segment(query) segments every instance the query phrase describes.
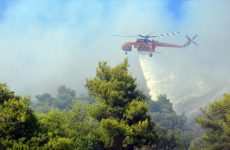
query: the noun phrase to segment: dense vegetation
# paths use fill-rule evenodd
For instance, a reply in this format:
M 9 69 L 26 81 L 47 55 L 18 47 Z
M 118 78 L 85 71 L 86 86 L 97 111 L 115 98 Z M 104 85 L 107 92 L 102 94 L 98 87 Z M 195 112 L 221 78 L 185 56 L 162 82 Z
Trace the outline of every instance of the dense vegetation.
M 214 102 L 208 106 L 202 109 L 201 110 L 203 114 L 203 116 L 196 118 L 196 120 L 201 127 L 202 127 L 204 131 L 202 136 L 199 138 L 192 141 L 190 148 L 193 150 L 199 149 L 222 150 L 229 150 L 230 148 L 230 94 L 224 94 L 223 98 L 220 99 Z
M 202 127 L 204 132 L 201 137 L 195 138 L 193 134 L 194 128 L 188 125 L 185 115 L 179 115 L 175 113 L 169 99 L 164 95 L 159 95 L 158 101 L 152 101 L 138 88 L 135 79 L 128 73 L 128 62 L 126 58 L 124 62 L 114 67 L 110 67 L 106 62 L 100 62 L 96 72 L 96 77 L 86 80 L 86 87 L 90 96 L 82 97 L 77 97 L 75 91 L 64 86 L 58 87 L 56 96 L 46 93 L 36 96 L 36 102 L 32 103 L 29 97 L 22 97 L 15 95 L 13 91 L 9 90 L 6 84 L 0 84 L 0 149 L 54 149 L 101 150 L 105 149 L 112 150 L 121 150 L 125 149 L 129 150 L 136 149 L 148 150 L 153 149 L 161 150 L 186 149 L 230 149 L 230 94 L 225 94 L 223 98 L 202 109 L 203 115 L 196 119 L 196 122 Z

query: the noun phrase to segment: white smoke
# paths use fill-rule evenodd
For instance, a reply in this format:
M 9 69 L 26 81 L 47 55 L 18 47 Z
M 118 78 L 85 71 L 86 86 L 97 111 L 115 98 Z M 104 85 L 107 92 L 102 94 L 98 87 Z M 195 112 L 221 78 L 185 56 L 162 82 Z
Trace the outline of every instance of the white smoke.
M 168 38 L 163 37 L 156 39 L 163 42 L 184 44 L 185 40 L 183 32 L 190 35 L 198 34 L 196 41 L 199 45 L 199 47 L 192 46 L 185 49 L 157 48 L 156 50 L 163 54 L 161 55 L 155 53 L 151 59 L 148 55 L 140 56 L 140 61 L 142 68 L 152 99 L 156 100 L 157 95 L 162 94 L 167 94 L 171 101 L 182 109 L 189 105 L 195 107 L 193 97 L 198 97 L 202 95 L 210 95 L 229 91 L 230 83 L 230 50 L 229 52 L 230 19 L 226 15 L 230 13 L 230 1 L 225 0 L 219 1 L 215 0 L 191 1 L 187 0 L 181 7 L 183 16 L 179 19 L 172 14 L 172 10 L 167 8 L 169 0 L 155 1 L 144 0 L 142 1 L 111 1 L 104 3 L 97 1 L 90 2 L 76 1 L 40 1 L 11 1 L 5 6 L 5 10 L 0 9 L 0 82 L 6 82 L 12 90 L 21 95 L 34 95 L 45 92 L 52 92 L 56 91 L 56 87 L 63 84 L 71 88 L 76 89 L 78 93 L 85 93 L 85 78 L 89 78 L 95 74 L 95 68 L 100 60 L 107 60 L 111 65 L 115 65 L 121 62 L 124 57 L 123 52 L 120 51 L 122 43 L 129 41 L 135 41 L 135 38 L 119 38 L 110 35 L 126 32 L 136 34 L 149 34 L 152 30 L 154 34 L 160 34 L 175 31 L 180 31 L 181 35 Z M 128 56 L 133 75 L 138 76 L 137 79 L 143 81 L 142 72 L 139 67 L 139 63 L 136 57 L 137 56 L 133 51 Z M 206 99 L 213 100 L 213 97 L 198 98 L 196 104 L 200 107 L 202 102 Z M 178 4 L 175 3 L 174 11 L 178 12 Z M 190 98 L 191 104 L 183 103 Z M 2 4 L 0 0 L 0 8 Z

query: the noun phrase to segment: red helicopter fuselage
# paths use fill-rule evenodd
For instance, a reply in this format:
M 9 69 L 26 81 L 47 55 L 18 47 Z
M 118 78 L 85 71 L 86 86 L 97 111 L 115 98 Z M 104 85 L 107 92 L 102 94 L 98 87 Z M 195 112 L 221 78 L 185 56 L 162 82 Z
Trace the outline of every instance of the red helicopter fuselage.
M 187 41 L 182 45 L 168 43 L 164 43 L 153 40 L 148 39 L 157 37 L 168 36 L 177 34 L 180 32 L 173 32 L 171 33 L 164 34 L 158 35 L 150 35 L 152 34 L 146 35 L 139 35 L 141 34 L 134 36 L 121 36 L 122 37 L 136 37 L 136 36 L 141 37 L 141 39 L 137 39 L 136 42 L 126 42 L 126 43 L 122 45 L 122 48 L 125 52 L 126 54 L 133 49 L 131 48 L 135 48 L 139 51 L 137 52 L 147 52 L 151 58 L 152 55 L 155 51 L 156 47 L 166 47 L 179 48 L 183 48 L 188 46 L 192 43 L 197 46 L 198 46 L 196 42 L 194 40 L 197 36 L 197 34 L 191 38 L 190 37 L 186 35 Z M 119 36 L 121 35 L 113 35 L 115 36 Z
M 158 47 L 167 47 L 182 48 L 187 46 L 192 42 L 188 41 L 184 44 L 182 45 L 166 43 L 159 42 L 154 40 L 144 39 L 137 39 L 137 41 L 135 42 L 126 42 L 126 43 L 122 45 L 122 49 L 126 52 L 131 51 L 133 46 L 133 49 L 134 47 L 135 49 L 136 47 L 139 52 L 149 52 L 150 54 L 154 52 L 155 52 L 155 48 Z

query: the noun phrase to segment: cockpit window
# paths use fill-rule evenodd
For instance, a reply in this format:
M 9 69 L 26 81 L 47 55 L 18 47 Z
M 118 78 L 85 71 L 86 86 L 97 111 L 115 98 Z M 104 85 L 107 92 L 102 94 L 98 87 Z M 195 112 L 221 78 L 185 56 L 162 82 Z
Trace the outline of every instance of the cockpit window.
M 150 40 L 148 39 L 137 39 L 136 42 L 150 42 Z

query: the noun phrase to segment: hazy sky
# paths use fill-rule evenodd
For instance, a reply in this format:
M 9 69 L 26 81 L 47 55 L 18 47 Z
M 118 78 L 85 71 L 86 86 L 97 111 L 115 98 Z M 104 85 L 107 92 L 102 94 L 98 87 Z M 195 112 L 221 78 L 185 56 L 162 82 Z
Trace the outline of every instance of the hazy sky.
M 171 87 L 161 92 L 170 92 L 169 96 L 173 97 L 182 96 L 192 89 L 194 92 L 197 85 L 193 85 L 188 88 L 188 83 L 211 87 L 220 82 L 229 85 L 230 51 L 230 20 L 228 16 L 230 13 L 230 0 L 204 0 L 200 1 L 196 0 L 158 0 L 152 1 L 148 0 L 144 1 L 132 0 L 57 0 L 34 0 L 30 1 L 22 0 L 0 0 L 0 82 L 5 82 L 16 92 L 23 95 L 28 95 L 40 94 L 44 92 L 52 92 L 56 90 L 57 86 L 64 85 L 75 89 L 78 94 L 85 92 L 84 86 L 86 78 L 92 77 L 95 73 L 96 67 L 99 61 L 104 60 L 108 61 L 110 65 L 115 65 L 119 63 L 126 57 L 121 49 L 121 45 L 125 42 L 135 40 L 135 38 L 123 38 L 111 36 L 114 34 L 121 34 L 125 32 L 136 34 L 161 33 L 179 31 L 182 33 L 176 36 L 157 39 L 157 40 L 176 43 L 184 43 L 186 40 L 184 36 L 186 34 L 193 36 L 197 32 L 199 36 L 196 40 L 200 47 L 192 46 L 185 49 L 178 49 L 160 48 L 156 50 L 162 53 L 151 58 L 144 58 L 149 65 L 149 70 L 156 76 L 162 72 L 167 75 L 168 74 L 177 81 L 170 82 L 170 86 L 174 88 L 180 87 L 184 81 L 187 87 L 183 88 L 183 94 L 178 94 L 174 95 Z M 142 83 L 142 73 L 140 67 L 138 54 L 136 50 L 128 55 L 131 67 L 131 73 Z M 164 87 L 160 84 L 159 89 Z M 156 78 L 153 80 L 158 80 L 161 78 Z M 178 82 L 181 77 L 182 81 Z

